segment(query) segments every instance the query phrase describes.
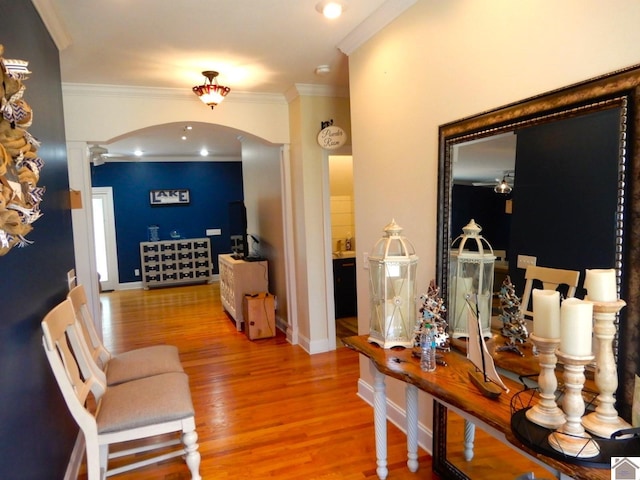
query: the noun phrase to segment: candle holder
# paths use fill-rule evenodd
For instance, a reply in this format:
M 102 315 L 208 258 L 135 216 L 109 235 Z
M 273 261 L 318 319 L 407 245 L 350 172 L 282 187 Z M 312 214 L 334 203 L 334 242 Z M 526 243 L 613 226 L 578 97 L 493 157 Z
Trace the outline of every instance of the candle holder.
M 566 421 L 563 411 L 557 406 L 555 394 L 558 384 L 555 374 L 555 368 L 557 363 L 556 350 L 560 342 L 560 338 L 554 339 L 544 338 L 531 334 L 529 337 L 534 343 L 539 353 L 540 374 L 538 375 L 539 395 L 540 399 L 538 403 L 526 411 L 526 418 L 530 421 L 543 427 L 555 430 L 563 425 Z
M 614 395 L 618 386 L 617 368 L 612 347 L 614 337 L 616 332 L 615 320 L 617 313 L 627 304 L 622 300 L 608 302 L 597 302 L 593 301 L 594 335 L 597 343 L 596 347 L 596 370 L 594 376 L 595 383 L 599 393 L 596 400 L 597 406 L 594 412 L 582 418 L 582 424 L 586 430 L 595 435 L 605 438 L 610 438 L 613 433 L 619 430 L 631 428 L 630 424 L 618 416 L 618 412 L 614 407 L 615 400 Z
M 593 457 L 599 455 L 599 448 L 597 444 L 585 430 L 581 422 L 581 418 L 585 410 L 585 404 L 582 393 L 585 380 L 584 367 L 594 359 L 594 355 L 575 356 L 558 351 L 557 356 L 564 364 L 565 394 L 562 401 L 562 405 L 566 416 L 566 422 L 556 431 L 551 433 L 547 439 L 553 449 L 569 456 L 584 458 Z

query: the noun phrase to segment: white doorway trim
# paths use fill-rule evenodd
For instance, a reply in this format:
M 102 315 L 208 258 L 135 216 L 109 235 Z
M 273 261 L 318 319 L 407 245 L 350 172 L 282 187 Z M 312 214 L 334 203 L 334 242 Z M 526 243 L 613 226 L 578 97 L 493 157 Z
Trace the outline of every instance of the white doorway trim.
M 325 285 L 327 312 L 327 330 L 329 351 L 337 349 L 335 309 L 335 301 L 333 265 L 333 253 L 330 199 L 331 195 L 330 186 L 330 166 L 329 157 L 332 156 L 352 155 L 352 151 L 351 144 L 334 150 L 323 150 L 322 179 L 323 203 L 323 219 L 324 241 L 325 263 Z
M 115 228 L 115 222 L 113 196 L 113 191 L 112 187 L 92 187 L 92 205 L 94 220 L 94 231 L 97 265 L 101 262 L 106 269 L 106 275 L 101 275 L 100 280 L 100 284 L 103 291 L 112 290 L 116 290 L 119 284 L 117 246 Z M 101 212 L 96 210 L 97 202 L 101 204 Z M 104 249 L 104 251 L 97 251 Z
M 293 201 L 291 169 L 290 148 L 289 143 L 282 146 L 281 155 L 281 183 L 282 187 L 281 194 L 283 225 L 283 233 L 285 269 L 285 279 L 287 298 L 287 320 L 286 333 L 287 339 L 292 345 L 297 345 L 299 341 L 298 317 L 297 313 L 296 262 L 293 220 Z

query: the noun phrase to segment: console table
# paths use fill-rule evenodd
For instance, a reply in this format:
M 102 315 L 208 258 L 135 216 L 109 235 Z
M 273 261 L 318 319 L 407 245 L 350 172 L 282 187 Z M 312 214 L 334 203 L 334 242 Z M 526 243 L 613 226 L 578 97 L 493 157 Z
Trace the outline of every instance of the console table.
M 408 459 L 407 464 L 410 471 L 417 471 L 418 405 L 418 389 L 432 395 L 436 404 L 454 408 L 476 421 L 503 435 L 506 440 L 531 458 L 536 459 L 546 465 L 559 476 L 569 477 L 578 480 L 609 480 L 611 476 L 609 469 L 599 469 L 570 464 L 557 460 L 534 451 L 521 443 L 511 431 L 511 398 L 522 389 L 522 385 L 508 378 L 502 378 L 510 390 L 494 400 L 484 397 L 468 380 L 467 371 L 470 365 L 465 356 L 454 351 L 445 354 L 446 367 L 440 365 L 435 372 L 423 372 L 420 368 L 418 360 L 411 357 L 411 351 L 407 349 L 384 349 L 368 341 L 368 335 L 347 337 L 342 340 L 346 346 L 368 357 L 374 367 L 374 417 L 376 436 L 377 472 L 380 479 L 385 479 L 388 473 L 386 454 L 386 396 L 385 377 L 392 377 L 406 383 L 406 420 Z

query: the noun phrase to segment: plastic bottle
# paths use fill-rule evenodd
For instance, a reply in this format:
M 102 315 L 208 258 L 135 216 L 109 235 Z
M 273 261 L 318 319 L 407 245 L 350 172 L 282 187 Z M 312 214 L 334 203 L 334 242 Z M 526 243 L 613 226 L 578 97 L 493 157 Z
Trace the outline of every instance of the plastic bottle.
M 422 371 L 431 372 L 436 371 L 436 342 L 434 332 L 432 326 L 427 326 L 421 335 L 421 355 L 420 366 Z

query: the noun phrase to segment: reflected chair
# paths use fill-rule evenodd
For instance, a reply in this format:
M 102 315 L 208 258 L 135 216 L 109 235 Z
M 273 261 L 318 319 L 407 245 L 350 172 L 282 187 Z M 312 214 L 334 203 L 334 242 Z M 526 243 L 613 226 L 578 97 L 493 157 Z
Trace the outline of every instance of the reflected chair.
M 523 316 L 529 320 L 533 320 L 533 308 L 531 298 L 534 282 L 540 282 L 543 289 L 550 290 L 557 290 L 565 284 L 567 288 L 565 298 L 573 297 L 579 282 L 580 272 L 578 271 L 532 265 L 528 265 L 525 274 L 525 287 L 521 303 Z
M 48 313 L 42 321 L 44 351 L 69 410 L 84 435 L 85 443 L 88 480 L 102 480 L 106 477 L 178 456 L 183 456 L 190 471 L 192 480 L 202 480 L 199 473 L 200 457 L 198 450 L 194 413 L 187 375 L 179 372 L 165 373 L 113 386 L 106 386 L 100 370 L 92 359 L 77 322 L 71 300 L 67 298 Z M 162 454 L 136 461 L 108 471 L 109 458 L 118 458 L 158 449 L 162 447 Z M 150 444 L 146 439 L 143 446 L 116 451 L 110 454 L 109 447 L 118 443 L 150 438 L 160 436 L 160 443 Z M 95 400 L 97 408 L 90 410 L 87 406 L 92 395 Z M 178 438 L 167 440 L 167 434 L 172 434 Z M 173 447 L 182 443 L 180 448 Z
M 115 385 L 137 379 L 170 372 L 184 372 L 181 364 L 177 347 L 170 345 L 157 345 L 136 349 L 116 355 L 111 354 L 104 345 L 96 330 L 94 322 L 88 306 L 85 290 L 82 285 L 77 285 L 67 295 L 71 302 L 93 360 L 105 372 L 107 385 Z

